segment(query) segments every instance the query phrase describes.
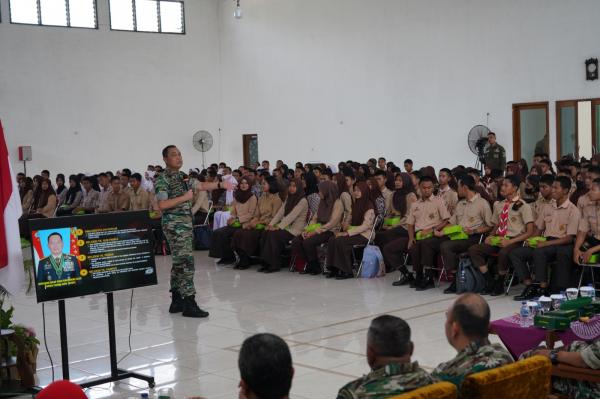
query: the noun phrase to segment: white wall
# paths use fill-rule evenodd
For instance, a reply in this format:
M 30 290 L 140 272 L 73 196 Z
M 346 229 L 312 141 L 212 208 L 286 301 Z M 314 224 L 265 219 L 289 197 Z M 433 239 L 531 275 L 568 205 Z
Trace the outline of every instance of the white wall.
M 33 145 L 33 160 L 28 167 L 28 172 L 38 173 L 46 167 L 52 171 L 69 173 L 81 171 L 95 172 L 128 167 L 143 171 L 148 163 L 162 163 L 161 150 L 167 144 L 174 143 L 182 148 L 187 168 L 201 164 L 199 153 L 191 148 L 192 134 L 199 129 L 217 130 L 219 125 L 219 55 L 217 5 L 215 0 L 195 0 L 186 2 L 186 35 L 169 35 L 110 31 L 108 24 L 108 0 L 98 0 L 99 30 L 75 29 L 8 24 L 8 0 L 2 0 L 2 22 L 0 26 L 0 112 L 15 170 L 22 170 L 22 164 L 16 162 L 18 145 Z M 217 161 L 217 152 L 212 152 L 207 161 Z
M 222 128 L 221 158 L 236 165 L 242 161 L 242 133 L 259 133 L 259 157 L 274 159 L 338 161 L 349 158 L 362 159 L 382 155 L 398 162 L 409 156 L 420 166 L 430 163 L 437 167 L 472 162 L 473 158 L 466 146 L 466 134 L 473 125 L 485 122 L 486 111 L 491 113 L 490 127 L 498 132 L 499 140 L 512 155 L 512 103 L 550 100 L 551 153 L 555 153 L 554 100 L 599 97 L 600 83 L 584 80 L 584 59 L 600 56 L 599 0 L 242 0 L 244 19 L 234 20 L 231 0 L 186 0 L 186 36 L 109 31 L 107 0 L 98 0 L 100 27 L 99 31 L 9 25 L 7 0 L 0 0 L 3 12 L 0 27 L 0 113 L 13 159 L 18 145 L 33 145 L 32 172 L 47 168 L 57 172 L 92 171 L 129 167 L 140 170 L 149 162 L 160 162 L 159 150 L 166 144 L 175 143 L 183 149 L 187 168 L 200 165 L 200 156 L 191 147 L 191 134 L 201 128 L 212 131 L 218 142 L 218 128 Z M 217 144 L 206 160 L 217 161 L 219 148 Z
M 475 161 L 466 144 L 467 133 L 474 124 L 486 123 L 486 112 L 490 113 L 490 124 L 512 159 L 512 103 L 595 97 L 600 96 L 600 82 L 585 82 L 584 61 L 591 56 L 598 57 L 600 1 L 591 0 L 243 0 L 244 19 L 234 20 L 229 2 L 221 8 L 222 73 L 223 77 L 224 131 L 232 133 L 232 141 L 226 141 L 233 157 L 241 153 L 241 140 L 233 135 L 246 132 L 259 133 L 259 157 L 291 162 L 298 159 L 333 161 L 350 158 L 364 160 L 368 157 L 381 155 L 398 162 L 409 156 L 419 165 L 450 166 L 461 162 L 469 164 Z M 553 102 L 550 111 L 551 155 L 555 156 L 555 116 Z

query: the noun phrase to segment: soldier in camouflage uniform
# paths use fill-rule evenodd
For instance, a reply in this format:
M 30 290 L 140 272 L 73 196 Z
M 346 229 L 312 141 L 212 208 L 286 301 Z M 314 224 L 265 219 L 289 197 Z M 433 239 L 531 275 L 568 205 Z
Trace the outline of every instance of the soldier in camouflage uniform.
M 158 205 L 162 212 L 162 228 L 171 249 L 172 257 L 171 283 L 172 302 L 169 309 L 169 313 L 180 313 L 186 317 L 207 317 L 209 314 L 198 307 L 195 300 L 195 290 L 193 278 L 195 272 L 193 253 L 193 222 L 191 210 L 191 203 L 193 196 L 193 190 L 188 186 L 187 177 L 180 169 L 183 165 L 181 154 L 175 146 L 171 145 L 164 148 L 162 155 L 166 165 L 166 170 L 157 179 L 155 183 L 155 189 Z M 221 183 L 204 183 L 203 188 L 198 185 L 193 189 L 210 189 L 217 188 Z
M 504 171 L 506 164 L 506 153 L 504 148 L 496 142 L 496 136 L 494 132 L 488 132 L 488 141 L 489 145 L 486 150 L 485 154 L 485 158 L 484 165 L 492 170 L 496 169 Z
M 487 339 L 490 319 L 490 311 L 487 302 L 478 294 L 468 293 L 460 296 L 453 304 L 447 312 L 447 320 L 445 326 L 446 336 L 449 343 L 459 352 L 455 358 L 439 365 L 431 374 L 434 378 L 455 384 L 459 389 L 463 381 L 468 375 L 482 371 L 500 367 L 513 362 L 512 358 L 508 351 L 498 344 L 491 344 Z
M 539 349 L 534 350 L 523 353 L 520 358 L 526 358 L 535 355 L 541 355 L 550 358 L 554 365 L 563 364 L 583 368 L 587 368 L 596 370 L 600 369 L 600 339 L 596 339 L 593 343 L 589 344 L 581 341 L 576 341 L 572 343 L 565 348 L 561 348 L 557 350 Z M 587 399 L 600 398 L 600 383 L 594 383 L 563 378 L 553 377 L 552 382 L 554 391 L 570 398 L 579 399 Z
M 401 394 L 434 383 L 433 379 L 427 372 L 420 368 L 417 362 L 411 362 L 411 356 L 413 352 L 413 344 L 410 339 L 410 328 L 404 320 L 394 316 L 384 315 L 373 320 L 369 329 L 367 340 L 367 360 L 372 371 L 363 377 L 348 384 L 339 391 L 337 399 L 356 399 L 361 398 L 382 399 Z

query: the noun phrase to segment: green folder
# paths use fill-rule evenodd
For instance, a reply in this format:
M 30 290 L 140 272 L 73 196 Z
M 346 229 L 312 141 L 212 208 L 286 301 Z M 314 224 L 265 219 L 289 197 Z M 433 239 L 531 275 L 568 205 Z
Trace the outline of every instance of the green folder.
M 384 225 L 387 226 L 393 227 L 399 225 L 401 220 L 401 217 L 397 216 L 399 217 L 388 217 L 384 219 Z
M 304 231 L 309 233 L 313 232 L 320 228 L 321 228 L 322 225 L 319 223 L 313 223 L 315 224 L 311 224 L 306 227 L 305 227 Z
M 535 248 L 536 248 L 538 243 L 540 242 L 544 242 L 547 240 L 546 237 L 537 236 L 535 237 L 531 237 L 527 239 L 527 241 L 530 247 Z
M 434 237 L 433 236 L 433 232 L 431 232 L 427 234 L 422 234 L 422 231 L 418 231 L 416 234 L 416 240 L 423 240 Z
M 264 230 L 266 226 L 264 225 L 266 224 L 258 224 L 255 226 L 255 230 Z

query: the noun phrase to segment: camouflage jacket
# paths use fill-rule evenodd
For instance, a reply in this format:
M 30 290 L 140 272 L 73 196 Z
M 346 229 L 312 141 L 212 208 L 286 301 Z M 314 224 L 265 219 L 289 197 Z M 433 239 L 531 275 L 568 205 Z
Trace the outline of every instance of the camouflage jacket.
M 574 399 L 585 399 L 600 398 L 600 383 L 595 383 L 562 378 L 553 378 L 553 387 L 555 391 Z M 577 352 L 581 353 L 582 358 L 586 365 L 592 369 L 600 370 L 600 338 L 591 344 L 580 341 L 575 341 L 566 349 L 570 352 Z
M 159 201 L 175 198 L 185 194 L 188 189 L 187 176 L 184 172 L 167 169 L 156 179 L 155 186 L 156 199 Z M 187 201 L 169 209 L 163 210 L 163 224 L 172 221 L 190 218 L 191 221 L 191 211 L 192 205 L 191 201 Z
M 434 381 L 428 373 L 419 367 L 417 362 L 411 363 L 391 363 L 372 371 L 372 372 L 348 384 L 341 389 L 337 395 L 337 399 L 357 399 L 361 398 L 378 399 L 382 399 L 390 397 L 410 391 L 426 385 L 432 384 Z
M 459 387 L 466 376 L 478 372 L 503 366 L 514 361 L 508 351 L 498 344 L 491 344 L 487 338 L 481 341 L 473 341 L 468 346 L 458 353 L 455 358 L 447 362 L 441 364 L 433 371 L 432 376 L 437 379 L 450 382 Z
M 492 145 L 494 146 L 489 146 L 486 151 L 485 156 L 485 166 L 494 169 L 498 169 L 504 171 L 506 164 L 506 156 L 505 149 L 501 146 L 497 144 Z

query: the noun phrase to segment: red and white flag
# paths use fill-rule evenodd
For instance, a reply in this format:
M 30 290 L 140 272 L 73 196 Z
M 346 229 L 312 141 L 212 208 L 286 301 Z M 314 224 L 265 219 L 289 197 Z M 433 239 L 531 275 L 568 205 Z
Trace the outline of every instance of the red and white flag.
M 22 288 L 24 279 L 24 271 L 19 230 L 18 220 L 22 214 L 22 210 L 20 198 L 16 181 L 11 169 L 8 151 L 1 122 L 0 123 L 0 285 L 6 289 L 9 293 L 14 295 L 20 292 Z

